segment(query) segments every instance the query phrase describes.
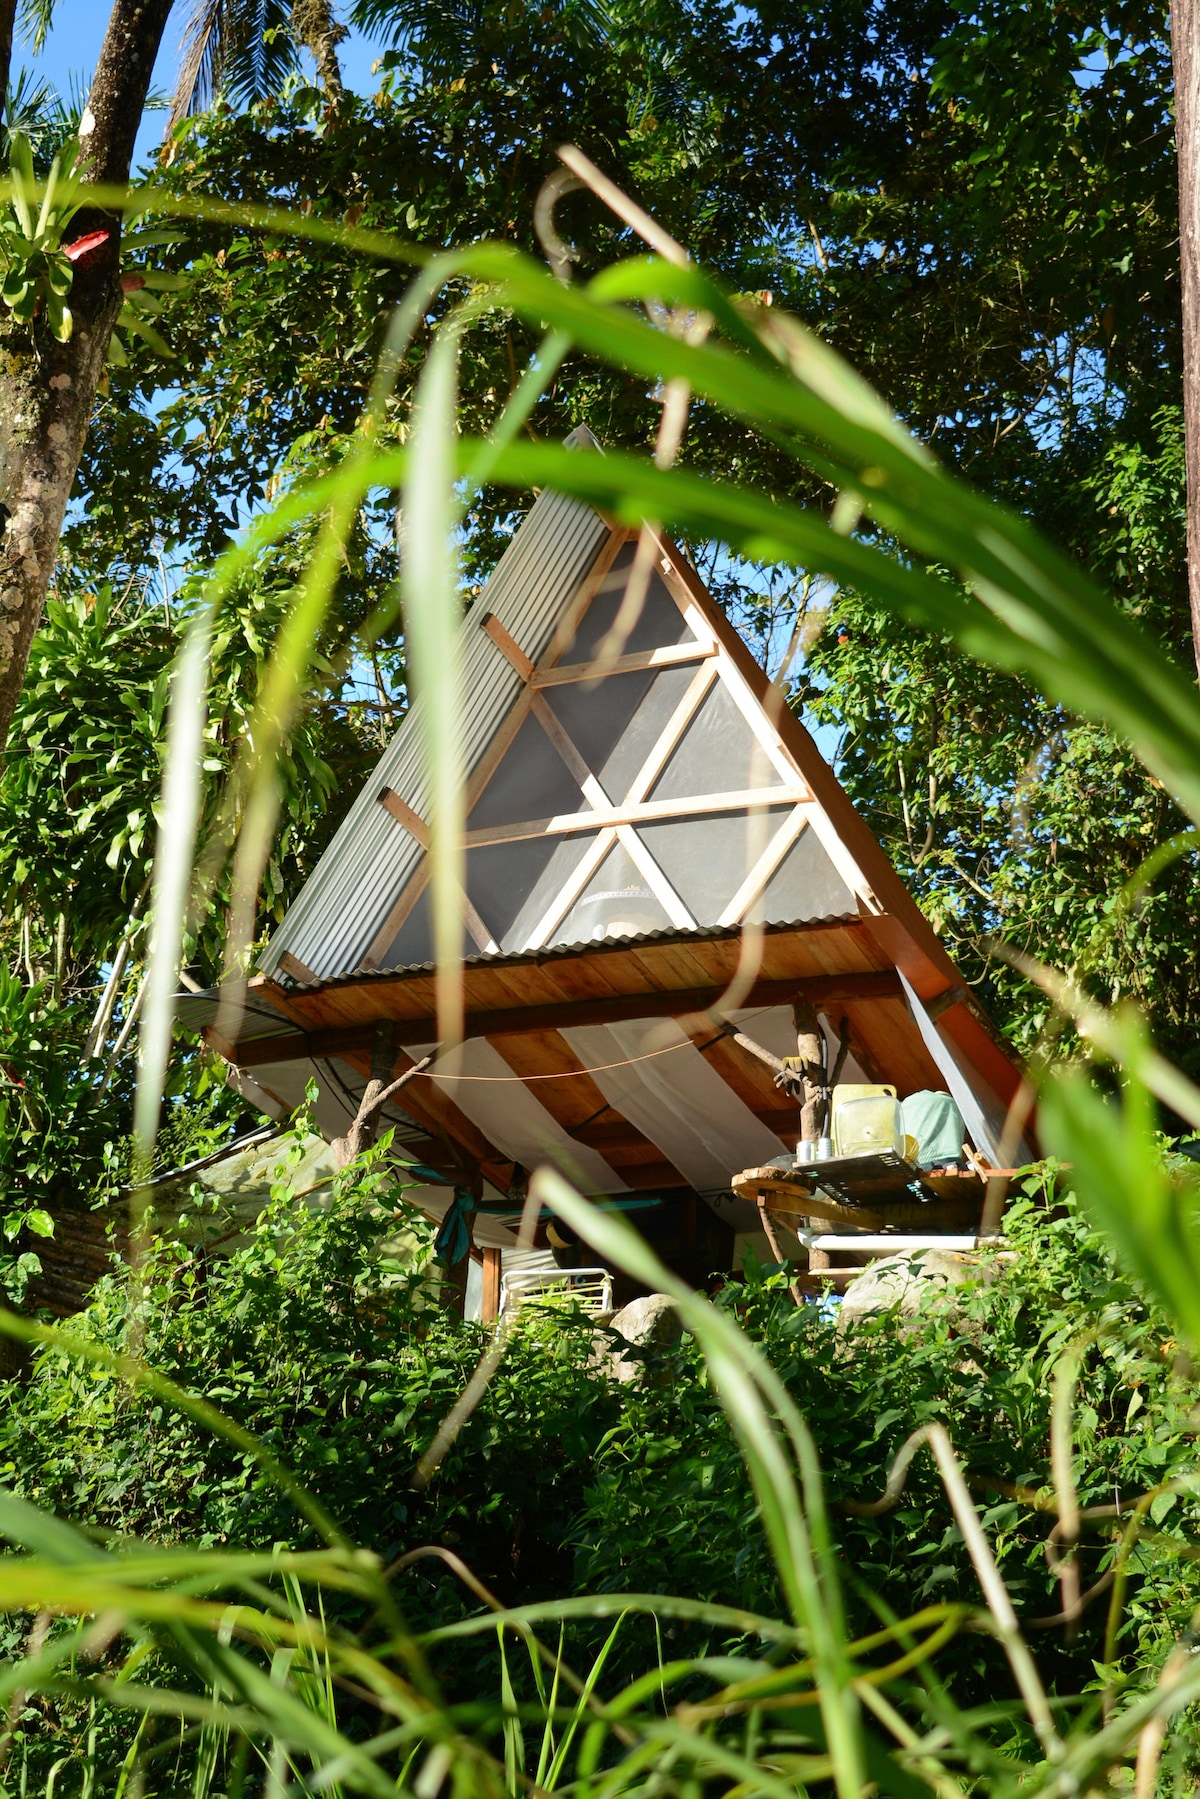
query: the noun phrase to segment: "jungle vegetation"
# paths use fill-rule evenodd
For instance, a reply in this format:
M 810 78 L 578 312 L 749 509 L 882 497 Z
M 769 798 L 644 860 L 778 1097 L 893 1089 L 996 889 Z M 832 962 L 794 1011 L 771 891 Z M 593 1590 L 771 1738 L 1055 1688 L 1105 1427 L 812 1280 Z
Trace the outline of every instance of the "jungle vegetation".
M 153 192 L 130 217 L 120 199 L 169 6 L 120 0 L 82 117 L 10 76 L 0 396 L 6 494 L 0 601 L 13 618 L 0 685 L 0 1163 L 9 1297 L 20 1301 L 56 1211 L 111 1200 L 136 1173 L 131 1131 L 172 678 L 219 575 L 197 800 L 206 879 L 181 945 L 184 977 L 208 984 L 225 968 L 245 762 L 286 630 L 322 554 L 328 582 L 271 741 L 277 811 L 248 936 L 261 940 L 296 891 L 410 697 L 409 641 L 396 602 L 395 493 L 454 309 L 479 300 L 433 445 L 457 444 L 451 601 L 469 606 L 540 481 L 597 480 L 622 516 L 661 502 L 748 640 L 771 662 L 800 627 L 788 692 L 986 1004 L 1022 1049 L 1036 1050 L 1057 1002 L 1096 1055 L 1121 1065 L 1118 1102 L 1070 1070 L 1043 1095 L 1047 1141 L 1073 1165 L 1078 1202 L 1051 1207 L 1038 1174 L 1011 1225 L 1019 1266 L 916 1325 L 899 1360 L 893 1320 L 846 1352 L 829 1318 L 758 1273 L 715 1306 L 678 1294 L 688 1337 L 632 1395 L 595 1374 L 589 1332 L 567 1319 L 517 1335 L 461 1445 L 419 1505 L 401 1483 L 482 1347 L 403 1278 L 383 1308 L 373 1244 L 405 1204 L 380 1158 L 352 1168 L 328 1212 L 298 1214 L 285 1176 L 251 1243 L 214 1267 L 193 1247 L 155 1246 L 137 1284 L 106 1280 L 70 1338 L 44 1334 L 0 1426 L 9 1628 L 3 1780 L 26 1792 L 414 1791 L 757 1792 L 1100 1791 L 1194 1785 L 1191 1665 L 1196 1181 L 1155 1135 L 1195 1127 L 1197 725 L 1187 570 L 1186 429 L 1171 52 L 1164 11 L 1148 6 L 593 4 L 431 6 L 360 0 L 345 17 L 379 44 L 375 91 L 357 95 L 340 76 L 340 18 L 319 3 L 200 6 Z M 562 190 L 553 219 L 574 286 L 551 285 L 536 204 L 569 138 L 688 248 L 692 271 L 617 263 L 638 248 L 588 190 Z M 869 417 L 881 469 L 912 475 L 898 499 L 860 492 L 850 448 L 862 395 L 841 372 L 818 456 L 811 393 L 770 321 L 791 317 L 862 373 L 912 436 Z M 196 1045 L 176 1044 L 154 1150 L 160 1168 L 225 1141 L 244 1109 Z M 757 399 L 732 405 L 720 352 L 635 326 L 628 300 L 709 308 Z M 498 1644 L 453 1580 L 418 1563 L 403 1590 L 384 1573 L 422 1538 L 523 1611 Z M 665 379 L 683 368 L 693 396 L 677 470 L 706 476 L 709 511 L 650 469 Z M 430 253 L 466 246 L 425 301 L 381 405 L 369 401 L 389 318 Z M 472 486 L 473 460 L 549 327 L 559 334 L 519 436 Z M 881 1491 L 894 1453 L 917 1430 L 934 1451 L 897 1509 L 869 1521 L 842 1502 Z M 259 529 L 281 497 L 353 491 L 366 441 L 378 464 L 347 512 L 300 503 L 288 530 Z M 614 451 L 604 475 L 555 460 L 554 444 L 583 421 Z M 948 1422 L 993 1547 L 982 1555 L 937 1428 Z M 646 1285 L 671 1281 L 617 1231 L 607 1246 Z M 1075 1618 L 1060 1535 L 1098 1604 Z M 741 533 L 720 504 L 735 489 L 759 510 Z M 1050 1616 L 1035 1668 L 1016 1626 Z M 854 544 L 863 578 L 835 577 L 837 540 Z M 578 1225 L 578 1198 L 548 1185 L 545 1200 Z M 556 1630 L 589 1676 L 573 1691 Z

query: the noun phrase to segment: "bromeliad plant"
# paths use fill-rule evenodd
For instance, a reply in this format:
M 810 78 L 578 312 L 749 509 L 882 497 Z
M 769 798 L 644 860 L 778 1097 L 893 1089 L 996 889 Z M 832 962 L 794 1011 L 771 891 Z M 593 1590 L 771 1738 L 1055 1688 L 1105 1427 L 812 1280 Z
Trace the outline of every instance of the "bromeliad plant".
M 0 254 L 5 268 L 0 297 L 19 322 L 29 326 L 40 313 L 54 336 L 62 343 L 70 338 L 74 324 L 67 300 L 73 283 L 73 264 L 108 240 L 109 232 L 96 231 L 64 244 L 64 236 L 85 201 L 74 173 L 80 149 L 74 141 L 56 154 L 44 187 L 36 181 L 30 139 L 17 131 L 11 139 L 11 191 L 8 211 L 0 215 Z
M 0 260 L 4 269 L 0 297 L 18 322 L 29 326 L 40 316 L 58 342 L 68 342 L 74 326 L 69 303 L 75 265 L 109 240 L 110 232 L 101 228 L 66 241 L 73 221 L 82 208 L 93 204 L 94 195 L 75 176 L 81 146 L 73 139 L 57 152 L 44 184 L 36 178 L 30 141 L 22 132 L 13 132 L 11 140 L 10 192 L 8 209 L 0 214 Z M 154 291 L 179 291 L 187 286 L 186 276 L 142 265 L 130 268 L 120 277 L 124 297 L 117 326 L 140 337 L 162 358 L 174 354 L 152 322 L 160 307 Z M 135 253 L 178 241 L 174 232 L 144 228 L 123 234 L 122 250 Z M 128 356 L 115 330 L 108 350 L 112 366 L 128 366 Z

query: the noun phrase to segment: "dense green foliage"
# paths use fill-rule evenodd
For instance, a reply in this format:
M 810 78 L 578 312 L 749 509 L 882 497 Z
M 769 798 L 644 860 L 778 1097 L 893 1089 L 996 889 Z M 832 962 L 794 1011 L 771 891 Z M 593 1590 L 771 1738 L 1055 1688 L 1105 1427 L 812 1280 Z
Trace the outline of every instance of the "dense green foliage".
M 102 1283 L 75 1329 L 115 1349 L 134 1322 L 148 1362 L 245 1425 L 290 1465 L 352 1535 L 387 1561 L 425 1541 L 450 1547 L 507 1605 L 543 1601 L 566 1590 L 672 1592 L 774 1615 L 782 1602 L 738 1449 L 693 1340 L 650 1353 L 643 1379 L 619 1389 L 592 1362 L 595 1327 L 564 1312 L 519 1327 L 491 1384 L 425 1494 L 409 1490 L 409 1476 L 471 1372 L 487 1336 L 432 1304 L 420 1278 L 429 1237 L 376 1153 L 315 1212 L 292 1204 L 284 1158 L 272 1203 L 243 1247 L 216 1257 L 177 1241 L 159 1244 L 137 1300 L 120 1274 Z M 1168 1326 L 1071 1207 L 1054 1211 L 1036 1182 L 1009 1218 L 1012 1253 L 966 1289 L 931 1292 L 913 1321 L 882 1313 L 843 1332 L 828 1307 L 794 1308 L 782 1277 L 756 1275 L 721 1296 L 768 1355 L 811 1424 L 833 1500 L 877 1498 L 897 1448 L 914 1429 L 939 1419 L 950 1429 L 1020 1614 L 1032 1620 L 1057 1613 L 1061 1599 L 1043 1549 L 1048 1529 L 1051 1372 L 1070 1342 L 1092 1330 L 1075 1415 L 1075 1470 L 1081 1504 L 1122 1508 L 1086 1530 L 1081 1565 L 1085 1590 L 1108 1570 L 1136 1499 L 1172 1481 L 1192 1487 L 1196 1390 Z M 0 1427 L 0 1471 L 17 1492 L 103 1531 L 225 1546 L 312 1541 L 288 1500 L 248 1456 L 107 1371 L 52 1348 L 39 1353 L 31 1381 L 6 1389 Z M 877 1518 L 838 1517 L 836 1529 L 858 1628 L 867 1631 L 876 1604 L 902 1614 L 929 1602 L 976 1602 L 976 1581 L 935 1470 L 918 1462 L 897 1508 Z M 1186 1491 L 1153 1500 L 1116 1643 L 1120 1669 L 1136 1684 L 1151 1679 L 1200 1599 L 1190 1551 L 1198 1501 Z M 1073 1645 L 1058 1626 L 1045 1633 L 1044 1668 L 1064 1694 L 1084 1690 L 1104 1652 L 1107 1595 L 1090 1607 Z M 417 1563 L 396 1589 L 413 1624 L 424 1626 L 475 1610 L 476 1602 L 439 1563 Z M 995 1646 L 973 1636 L 943 1673 L 959 1703 L 979 1702 L 996 1676 Z M 399 1228 L 427 1246 L 381 1286 L 377 1242 Z M 647 1649 L 632 1630 L 617 1665 Z M 203 1241 L 204 1217 L 184 1233 Z
M 182 1229 L 197 1241 L 160 1243 L 144 1271 L 144 1290 L 134 1302 L 123 1270 L 102 1281 L 76 1328 L 117 1350 L 133 1323 L 149 1363 L 221 1407 L 296 1469 L 353 1537 L 390 1559 L 425 1539 L 451 1544 L 498 1593 L 545 1598 L 568 1585 L 571 1571 L 567 1541 L 579 1474 L 617 1414 L 605 1384 L 585 1372 L 591 1339 L 576 1330 L 518 1333 L 504 1369 L 427 1498 L 409 1491 L 408 1476 L 475 1365 L 486 1335 L 434 1303 L 423 1282 L 432 1249 L 430 1227 L 408 1205 L 380 1146 L 313 1212 L 292 1204 L 289 1162 L 281 1159 L 273 1202 L 244 1246 L 227 1255 L 205 1253 L 202 1244 L 220 1228 L 203 1210 Z M 49 1353 L 28 1387 L 9 1387 L 0 1466 L 23 1490 L 90 1524 L 130 1535 L 244 1545 L 309 1539 L 285 1494 L 240 1451 L 201 1432 L 157 1399 L 130 1393 L 118 1375 Z M 400 1260 L 384 1259 L 389 1284 L 380 1287 L 380 1235 L 401 1236 Z M 413 1581 L 440 1591 L 446 1583 L 418 1572 Z

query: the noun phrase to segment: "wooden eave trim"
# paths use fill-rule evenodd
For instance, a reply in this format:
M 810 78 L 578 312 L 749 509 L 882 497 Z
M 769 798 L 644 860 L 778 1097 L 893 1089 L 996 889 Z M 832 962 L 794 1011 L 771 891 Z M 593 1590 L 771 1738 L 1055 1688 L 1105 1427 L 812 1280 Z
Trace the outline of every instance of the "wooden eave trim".
M 685 987 L 526 1006 L 467 1011 L 465 1019 L 466 1038 L 496 1037 L 653 1017 L 684 1017 L 713 1012 L 728 989 L 724 986 Z M 312 1025 L 295 1033 L 250 1039 L 235 1045 L 221 1043 L 210 1029 L 207 1041 L 227 1059 L 244 1069 L 297 1059 L 343 1056 L 368 1048 L 381 1021 L 389 1025 L 399 1046 L 427 1043 L 436 1027 L 432 1013 L 409 1019 L 389 1019 L 385 1013 L 358 1024 L 335 1026 Z M 902 996 L 902 985 L 894 969 L 855 974 L 759 979 L 738 1002 L 740 1007 L 783 1005 L 803 997 L 819 1008 Z M 299 1023 L 305 1022 L 298 1006 L 290 1014 Z

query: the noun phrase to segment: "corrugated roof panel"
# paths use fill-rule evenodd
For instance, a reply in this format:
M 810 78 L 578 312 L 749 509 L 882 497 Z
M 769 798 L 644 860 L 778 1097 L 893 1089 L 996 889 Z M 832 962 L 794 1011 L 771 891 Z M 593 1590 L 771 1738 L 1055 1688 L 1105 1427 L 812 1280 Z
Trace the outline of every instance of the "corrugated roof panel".
M 322 978 L 358 965 L 423 853 L 416 841 L 378 803 L 378 793 L 386 785 L 402 796 L 420 816 L 428 817 L 429 790 L 419 729 L 420 701 L 409 711 L 266 951 L 261 967 L 272 971 L 286 950 Z M 538 497 L 464 623 L 464 752 L 468 774 L 475 769 L 523 685 L 520 677 L 481 626 L 485 613 L 494 613 L 533 661 L 546 651 L 558 622 L 608 537 L 609 526 L 590 508 L 546 490 Z

